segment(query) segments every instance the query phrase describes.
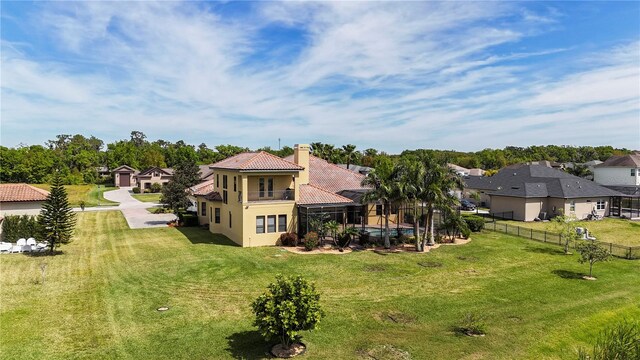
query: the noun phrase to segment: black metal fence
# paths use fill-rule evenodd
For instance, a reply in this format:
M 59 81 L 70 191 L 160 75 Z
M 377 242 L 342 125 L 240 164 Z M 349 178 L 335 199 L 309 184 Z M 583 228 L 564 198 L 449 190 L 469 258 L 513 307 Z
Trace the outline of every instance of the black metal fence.
M 531 228 L 523 227 L 502 222 L 500 222 L 501 216 L 506 214 L 499 214 L 499 217 L 492 214 L 478 214 L 486 220 L 485 229 L 525 238 L 545 243 L 564 246 L 565 242 L 561 234 L 548 231 L 536 230 Z M 607 242 L 588 240 L 579 240 L 577 241 L 570 241 L 569 247 L 575 249 L 578 244 L 585 241 L 592 241 L 608 249 L 613 256 L 628 259 L 640 259 L 640 246 L 631 247 Z

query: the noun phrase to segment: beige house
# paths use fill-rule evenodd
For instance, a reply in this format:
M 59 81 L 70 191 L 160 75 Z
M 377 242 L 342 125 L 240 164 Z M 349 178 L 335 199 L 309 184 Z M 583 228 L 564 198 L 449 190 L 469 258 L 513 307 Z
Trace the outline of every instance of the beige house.
M 47 191 L 34 187 L 30 185 L 21 183 L 17 184 L 0 184 L 0 216 L 15 215 L 35 215 L 39 214 L 43 203 L 49 194 Z
M 602 216 L 609 216 L 612 201 L 622 194 L 599 185 L 592 181 L 577 177 L 560 170 L 542 165 L 519 164 L 506 167 L 491 177 L 471 177 L 465 178 L 465 192 L 476 191 L 489 198 L 488 204 L 493 214 L 501 215 L 523 221 L 532 221 L 538 218 L 545 219 L 562 214 L 573 216 L 579 219 L 583 219 L 593 212 Z
M 139 187 L 144 190 L 150 189 L 153 184 L 157 183 L 163 186 L 173 177 L 173 169 L 167 168 L 153 167 L 141 172 L 136 175 L 136 180 Z
M 126 165 L 122 165 L 112 171 L 115 187 L 130 187 L 137 186 L 137 181 L 136 176 L 139 172 L 138 170 Z
M 211 165 L 214 174 L 211 179 L 190 188 L 190 194 L 196 200 L 200 224 L 208 224 L 210 232 L 223 234 L 242 247 L 275 245 L 282 233 L 289 232 L 304 234 L 308 221 L 307 215 L 319 209 L 323 211 L 330 209 L 339 214 L 343 224 L 348 221 L 348 207 L 357 208 L 360 215 L 360 205 L 336 193 L 351 188 L 360 191 L 363 175 L 342 168 L 310 155 L 308 144 L 297 144 L 294 150 L 294 155 L 284 159 L 265 152 L 256 152 L 242 153 Z

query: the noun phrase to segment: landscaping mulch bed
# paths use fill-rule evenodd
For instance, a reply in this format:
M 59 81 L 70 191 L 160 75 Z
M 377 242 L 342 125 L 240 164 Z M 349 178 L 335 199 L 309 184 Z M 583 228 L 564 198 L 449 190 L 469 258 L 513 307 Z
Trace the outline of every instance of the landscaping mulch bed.
M 288 349 L 283 347 L 282 344 L 277 344 L 272 347 L 271 352 L 272 355 L 278 358 L 291 358 L 300 355 L 304 354 L 306 351 L 306 346 L 302 343 L 293 343 Z
M 282 249 L 286 250 L 293 253 L 300 254 L 347 254 L 352 252 L 354 250 L 349 247 L 344 248 L 342 252 L 339 251 L 339 249 L 328 246 L 313 249 L 315 250 L 308 251 L 302 246 L 298 246 L 296 247 L 282 247 Z

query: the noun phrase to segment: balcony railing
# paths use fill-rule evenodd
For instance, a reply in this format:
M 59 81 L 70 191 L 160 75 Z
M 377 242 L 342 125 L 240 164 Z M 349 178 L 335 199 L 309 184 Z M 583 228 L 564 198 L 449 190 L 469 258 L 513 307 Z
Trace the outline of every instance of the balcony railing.
M 294 189 L 285 189 L 287 190 L 259 191 L 252 191 L 248 192 L 247 197 L 248 195 L 248 201 L 285 201 L 289 200 L 294 201 Z

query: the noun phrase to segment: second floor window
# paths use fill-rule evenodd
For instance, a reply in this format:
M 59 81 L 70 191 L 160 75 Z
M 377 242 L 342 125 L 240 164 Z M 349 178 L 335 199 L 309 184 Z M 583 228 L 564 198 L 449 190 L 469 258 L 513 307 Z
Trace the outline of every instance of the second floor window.
M 631 170 L 630 168 L 630 175 L 634 177 L 636 176 L 636 169 L 632 168 Z
M 223 175 L 223 189 L 227 189 L 227 175 Z
M 273 197 L 273 190 L 274 192 L 273 185 L 273 178 L 268 178 L 268 192 L 267 196 L 269 197 Z
M 233 178 L 233 190 L 234 192 L 237 191 L 237 178 L 235 175 Z
M 227 190 L 223 190 L 223 202 L 224 204 L 228 204 L 228 194 Z
M 264 197 L 265 189 L 265 179 L 263 178 L 259 178 L 259 197 Z

